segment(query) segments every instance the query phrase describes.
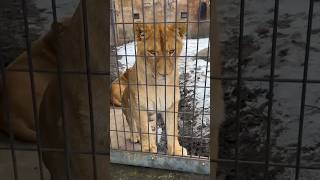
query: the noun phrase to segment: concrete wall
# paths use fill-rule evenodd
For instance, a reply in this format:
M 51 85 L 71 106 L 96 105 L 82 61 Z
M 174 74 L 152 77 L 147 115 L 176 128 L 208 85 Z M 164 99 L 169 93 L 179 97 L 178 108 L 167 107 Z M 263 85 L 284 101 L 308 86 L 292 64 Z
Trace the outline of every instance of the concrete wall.
M 178 2 L 175 0 L 114 0 L 116 29 L 117 44 L 121 44 L 133 40 L 133 27 L 132 23 L 135 21 L 154 22 L 154 18 L 158 22 L 164 22 L 164 15 L 166 18 L 166 22 L 175 22 L 176 16 L 175 12 L 177 12 L 177 21 L 187 21 L 187 18 L 181 18 L 181 12 L 187 12 L 189 7 L 189 19 L 188 30 L 189 38 L 208 37 L 209 33 L 209 17 L 210 13 L 209 4 L 209 0 L 189 0 L 187 5 L 187 0 L 178 0 Z M 205 10 L 206 17 L 198 22 L 200 1 L 203 3 L 206 3 L 206 12 Z M 139 19 L 133 19 L 133 14 L 139 14 Z M 164 11 L 164 2 L 166 2 L 166 11 Z M 144 7 L 144 11 L 142 13 L 142 7 Z M 142 5 L 142 1 L 144 2 L 144 6 Z M 178 7 L 176 7 L 176 3 L 178 3 Z

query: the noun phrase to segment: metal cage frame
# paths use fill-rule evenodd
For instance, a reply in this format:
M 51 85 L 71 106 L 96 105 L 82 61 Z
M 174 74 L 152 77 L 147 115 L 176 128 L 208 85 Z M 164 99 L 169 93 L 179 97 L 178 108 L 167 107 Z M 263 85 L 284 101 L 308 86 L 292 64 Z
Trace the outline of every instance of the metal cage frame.
M 237 81 L 237 89 L 241 89 L 241 81 L 267 82 L 269 84 L 268 101 L 268 112 L 266 142 L 265 161 L 261 162 L 240 160 L 239 153 L 240 139 L 239 141 L 240 127 L 240 104 L 242 97 L 241 91 L 237 91 L 236 116 L 236 131 L 235 133 L 237 138 L 234 159 L 222 159 L 217 156 L 218 151 L 213 151 L 218 142 L 210 143 L 210 159 L 205 159 L 188 157 L 172 157 L 165 155 L 160 155 L 114 150 L 110 150 L 111 162 L 117 163 L 169 169 L 175 168 L 176 170 L 185 171 L 196 173 L 211 174 L 211 179 L 215 179 L 217 165 L 230 164 L 234 166 L 235 179 L 239 179 L 239 172 L 242 165 L 252 165 L 263 166 L 265 169 L 264 173 L 265 175 L 264 179 L 269 179 L 269 167 L 283 167 L 295 169 L 295 180 L 299 180 L 301 169 L 307 169 L 320 170 L 320 167 L 312 166 L 301 166 L 302 140 L 304 120 L 304 109 L 306 98 L 308 84 L 320 84 L 320 79 L 308 79 L 308 68 L 311 36 L 315 0 L 309 0 L 308 24 L 307 27 L 303 76 L 302 79 L 283 79 L 275 77 L 275 67 L 278 30 L 279 4 L 279 0 L 274 0 L 274 16 L 272 38 L 272 48 L 270 60 L 270 78 L 260 78 L 244 77 L 242 74 L 244 30 L 245 4 L 245 0 L 240 0 L 240 28 L 238 50 L 237 77 L 227 77 L 220 74 L 214 67 L 215 62 L 211 63 L 210 70 L 210 86 L 213 87 L 217 83 L 230 80 Z M 270 144 L 271 121 L 273 104 L 274 84 L 278 82 L 284 83 L 286 82 L 302 84 L 299 125 L 297 153 L 295 165 L 270 162 L 270 153 L 271 149 Z M 89 66 L 89 49 L 86 48 L 87 72 L 63 71 L 58 66 L 58 72 L 54 71 L 49 71 L 37 70 L 33 68 L 32 60 L 31 45 L 29 34 L 28 12 L 26 4 L 26 0 L 21 0 L 24 19 L 24 26 L 27 52 L 28 56 L 29 69 L 23 69 L 7 70 L 3 61 L 1 59 L 1 73 L 3 89 L 7 89 L 5 79 L 6 71 L 19 72 L 29 72 L 32 94 L 35 124 L 39 125 L 39 119 L 35 101 L 36 97 L 34 88 L 34 73 L 47 73 L 58 74 L 61 82 L 61 74 L 82 74 L 87 76 L 88 82 L 89 99 L 91 98 L 90 81 L 90 75 L 110 75 L 109 73 L 101 72 L 91 72 Z M 43 170 L 41 162 L 42 160 L 41 152 L 48 151 L 53 151 L 64 152 L 68 158 L 70 153 L 82 153 L 92 155 L 95 163 L 95 155 L 109 155 L 109 152 L 97 152 L 92 145 L 92 152 L 72 152 L 68 150 L 68 145 L 63 149 L 52 149 L 42 148 L 39 141 L 35 147 L 16 147 L 14 140 L 14 135 L 10 133 L 10 143 L 9 147 L 0 147 L 0 150 L 10 150 L 12 158 L 14 175 L 15 179 L 19 180 L 17 163 L 15 151 L 20 150 L 37 152 L 39 157 L 40 176 L 43 180 Z M 211 0 L 210 7 L 210 33 L 210 40 L 215 39 L 218 30 L 216 26 L 217 22 L 212 22 L 217 20 L 216 6 L 219 7 L 219 2 Z M 219 58 L 217 54 L 219 42 L 210 41 L 210 57 Z M 216 112 L 211 108 L 210 119 L 210 130 L 211 132 L 220 125 L 215 123 L 215 116 Z M 53 23 L 58 23 L 55 0 L 52 0 Z M 85 35 L 84 39 L 88 47 L 88 35 L 86 13 L 84 14 L 84 27 Z M 93 125 L 92 102 L 90 101 L 90 119 L 91 125 Z M 210 136 L 211 140 L 218 139 L 218 135 L 213 132 Z M 6 115 L 6 119 L 10 122 L 9 110 L 5 108 Z M 86 1 L 82 0 L 82 9 L 86 12 Z M 6 105 L 9 101 L 4 90 L 4 102 Z M 108 16 L 114 12 L 114 7 L 108 7 L 111 13 Z M 125 23 L 111 23 L 111 25 L 121 24 L 124 26 Z M 211 99 L 215 96 L 211 88 Z M 211 103 L 212 108 L 215 104 L 215 98 Z M 96 138 L 91 134 L 92 142 Z M 194 88 L 198 87 L 195 84 Z M 167 23 L 164 18 L 165 24 Z M 195 22 L 199 24 L 199 21 Z M 108 119 L 107 123 L 110 123 Z

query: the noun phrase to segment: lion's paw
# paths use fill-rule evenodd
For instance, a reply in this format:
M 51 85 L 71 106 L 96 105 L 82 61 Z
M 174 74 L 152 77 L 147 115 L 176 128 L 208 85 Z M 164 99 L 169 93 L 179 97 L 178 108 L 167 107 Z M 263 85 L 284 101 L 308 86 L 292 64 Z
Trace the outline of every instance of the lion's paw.
M 180 146 L 176 146 L 174 152 L 174 154 L 172 155 L 183 156 L 188 156 L 187 149 L 179 145 Z
M 155 146 L 151 146 L 150 149 L 148 145 L 147 147 L 142 147 L 142 152 L 148 152 L 153 153 L 157 153 L 157 147 Z
M 133 134 L 131 134 L 130 139 L 130 140 L 132 143 L 136 143 L 140 142 L 140 135 L 135 133 Z

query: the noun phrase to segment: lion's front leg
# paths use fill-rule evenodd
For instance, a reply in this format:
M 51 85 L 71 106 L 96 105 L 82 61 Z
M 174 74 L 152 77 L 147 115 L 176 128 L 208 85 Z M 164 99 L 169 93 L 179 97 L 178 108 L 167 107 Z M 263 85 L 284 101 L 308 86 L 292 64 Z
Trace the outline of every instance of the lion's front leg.
M 140 136 L 136 122 L 136 120 L 134 118 L 135 113 L 136 113 L 135 111 L 131 109 L 130 115 L 127 115 L 127 113 L 125 113 L 127 121 L 129 126 L 130 134 L 130 141 L 133 143 L 137 143 L 141 141 L 140 138 Z
M 170 107 L 166 113 L 162 112 L 162 117 L 167 117 L 163 119 L 166 121 L 166 129 L 168 154 L 171 155 L 187 156 L 187 150 L 183 147 L 180 144 L 178 138 L 179 133 L 178 128 L 178 108 Z
M 149 134 L 149 138 L 151 150 L 151 152 L 156 153 L 157 151 L 157 126 L 156 124 L 157 114 L 154 110 L 153 112 L 149 112 L 148 115 L 148 120 Z
M 141 141 L 142 151 L 145 152 L 149 152 L 156 153 L 157 151 L 156 138 L 155 134 L 156 130 L 156 126 L 155 125 L 156 121 L 155 120 L 151 121 L 149 121 L 147 111 L 135 111 L 133 117 L 134 121 L 136 121 L 136 125 L 137 124 L 141 134 Z
M 140 138 L 140 133 L 138 132 L 138 128 L 136 122 L 133 117 L 136 110 L 136 104 L 134 100 L 134 96 L 130 95 L 129 88 L 129 87 L 124 90 L 122 99 L 123 111 L 124 115 L 126 116 L 126 120 L 128 124 L 129 128 L 130 137 L 129 140 L 133 143 L 137 143 L 141 141 Z

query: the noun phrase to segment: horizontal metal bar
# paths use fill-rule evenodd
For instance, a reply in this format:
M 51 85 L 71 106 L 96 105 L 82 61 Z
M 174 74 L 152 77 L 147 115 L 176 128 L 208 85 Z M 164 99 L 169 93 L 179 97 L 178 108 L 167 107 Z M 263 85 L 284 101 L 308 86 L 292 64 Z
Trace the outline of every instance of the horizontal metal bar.
M 206 89 L 210 89 L 210 87 L 209 86 L 205 87 L 207 86 L 194 86 L 188 85 L 190 86 L 178 85 L 170 85 L 166 84 L 168 85 L 162 84 L 154 84 L 138 83 L 118 83 L 118 80 L 114 82 L 118 85 L 123 85 L 138 86 L 136 85 L 141 86 L 145 86 L 147 85 L 151 87 L 155 86 L 158 87 L 189 87 L 189 88 L 193 87 L 191 88 L 196 87 L 198 90 L 199 88 Z
M 56 70 L 46 70 L 38 69 L 34 68 L 32 72 L 35 73 L 52 74 L 56 75 L 59 72 Z M 87 72 L 83 71 L 79 71 L 65 70 L 61 70 L 61 72 L 64 76 L 66 74 L 87 75 Z M 26 69 L 20 68 L 12 68 L 4 70 L 7 72 L 24 72 L 28 73 L 29 71 L 27 67 Z M 110 74 L 110 72 L 102 72 L 96 71 L 92 71 L 88 74 L 93 75 L 100 75 L 109 76 Z
M 155 57 L 169 57 L 184 58 L 197 58 L 198 56 L 198 60 L 200 58 L 202 58 L 210 59 L 210 56 L 196 55 L 177 55 L 173 56 L 165 55 L 153 55 L 155 56 L 151 55 L 153 56 L 149 55 L 142 55 L 126 54 L 118 54 L 114 55 L 111 55 L 111 57 L 139 57 L 143 58 L 148 57 L 152 58 Z
M 151 132 L 147 133 L 149 132 L 145 133 L 140 132 L 126 131 L 120 130 L 110 129 L 110 132 L 123 133 L 139 134 L 155 135 L 163 135 L 158 133 L 152 133 Z M 194 139 L 209 140 L 210 140 L 210 138 L 202 137 L 187 136 L 181 135 L 174 135 L 166 134 L 166 136 L 173 137 L 187 138 Z
M 91 151 L 82 151 L 70 150 L 70 154 L 75 154 L 90 155 L 94 154 L 99 155 L 110 155 L 110 153 L 106 151 L 97 151 L 94 153 Z M 14 149 L 16 150 L 14 151 L 21 151 L 36 152 L 38 151 L 36 146 L 21 146 L 17 145 Z M 41 152 L 63 152 L 66 151 L 62 148 L 43 148 L 42 147 Z M 10 147 L 0 146 L 0 151 L 9 150 L 10 150 Z
M 201 20 L 199 21 L 188 21 L 188 24 L 192 24 L 205 23 L 210 23 L 210 20 Z M 178 22 L 170 21 L 166 22 L 162 21 L 157 21 L 156 24 L 171 24 L 169 23 L 173 24 L 178 23 L 176 24 L 183 23 L 187 23 L 185 22 Z M 113 24 L 120 25 L 130 25 L 135 24 L 137 23 L 127 22 L 116 22 Z M 145 22 L 142 24 L 154 24 L 154 22 Z
M 303 81 L 303 79 L 289 78 L 276 78 L 278 79 L 274 79 L 274 82 L 291 83 L 302 83 Z M 267 78 L 261 78 L 257 77 L 257 78 L 246 77 L 242 77 L 242 81 L 248 81 L 265 82 L 269 82 L 270 78 L 266 77 Z M 237 80 L 237 77 L 230 77 L 224 76 L 220 76 L 218 77 L 210 77 L 210 79 L 226 80 L 233 81 Z M 309 84 L 319 84 L 320 82 L 320 80 L 318 79 L 308 79 L 307 82 Z
M 37 148 L 32 144 L 30 145 L 21 145 L 23 146 L 15 145 L 17 146 L 13 149 L 20 151 L 37 151 Z M 64 149 L 60 148 L 42 148 L 42 152 L 64 152 Z M 92 154 L 92 152 L 88 151 L 81 151 L 71 150 L 70 153 L 77 154 Z M 137 133 L 141 134 L 138 132 L 125 131 L 117 130 L 110 130 L 110 132 L 119 133 Z M 189 138 L 206 140 L 210 140 L 210 138 L 205 138 L 186 136 L 176 136 L 178 137 L 185 138 Z M 10 149 L 9 145 L 1 145 L 0 148 L 0 150 L 10 150 Z M 101 155 L 109 155 L 109 153 L 101 151 L 102 152 L 96 152 L 96 154 Z M 148 134 L 146 133 L 140 133 L 143 134 Z M 156 134 L 154 133 L 148 133 L 151 134 Z M 156 133 L 158 134 L 156 135 L 162 135 L 160 134 Z M 174 136 L 172 135 L 167 135 L 170 136 Z
M 165 113 L 163 112 L 169 113 L 180 114 L 184 115 L 187 114 L 192 114 L 191 112 L 183 111 L 179 112 L 169 111 L 158 110 L 150 109 L 145 109 L 131 108 L 133 110 L 138 110 L 144 112 L 150 112 Z M 113 107 L 111 108 L 116 110 L 117 109 L 126 110 L 130 110 L 130 108 L 125 107 Z M 203 111 L 198 112 L 204 115 L 209 116 L 210 116 L 210 113 L 204 113 L 203 112 Z
M 196 158 L 184 157 L 171 156 L 165 155 L 136 152 L 123 151 L 115 150 L 110 150 L 110 162 L 112 163 L 128 165 L 145 167 L 152 168 L 162 169 L 178 171 L 200 174 L 209 175 L 210 171 L 210 163 L 208 159 L 199 159 L 199 156 L 196 156 Z
M 303 79 L 293 78 L 276 78 L 275 77 L 274 82 L 293 83 L 302 83 L 303 81 Z M 265 82 L 269 82 L 269 79 L 271 78 L 265 77 L 259 77 L 255 78 L 251 77 L 242 77 L 242 80 L 245 81 L 250 81 Z M 212 76 L 214 77 L 210 77 L 210 79 L 227 80 L 237 80 L 237 77 L 231 76 Z M 51 70 L 38 70 L 36 69 L 32 72 L 37 73 L 57 74 L 57 71 Z M 62 71 L 62 74 L 74 74 L 85 75 L 87 74 L 83 71 L 84 72 L 78 71 Z M 27 69 L 6 69 L 7 72 L 27 72 L 28 74 L 29 70 Z M 309 78 L 306 82 L 310 84 L 320 84 L 320 79 L 311 79 Z M 108 76 L 111 74 L 108 72 L 92 72 L 89 74 L 94 75 L 104 75 Z M 198 87 L 201 88 L 211 88 L 209 87 Z M 144 84 L 137 84 L 140 85 L 146 85 Z M 171 85 L 167 85 L 165 86 L 169 86 Z M 195 86 L 191 86 L 189 87 L 193 87 Z
M 238 162 L 239 164 L 248 165 L 265 166 L 265 162 L 258 161 L 254 161 L 246 160 L 248 161 L 242 160 L 238 160 Z M 221 164 L 235 164 L 233 163 L 237 160 L 233 159 L 224 159 L 221 158 L 217 159 L 210 159 L 210 162 L 213 162 Z M 292 168 L 292 169 L 296 168 L 296 165 L 287 164 L 283 163 L 269 163 L 269 167 L 275 167 Z M 300 169 L 309 170 L 320 170 L 320 165 L 316 164 L 308 166 L 302 165 L 299 166 Z

